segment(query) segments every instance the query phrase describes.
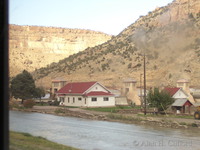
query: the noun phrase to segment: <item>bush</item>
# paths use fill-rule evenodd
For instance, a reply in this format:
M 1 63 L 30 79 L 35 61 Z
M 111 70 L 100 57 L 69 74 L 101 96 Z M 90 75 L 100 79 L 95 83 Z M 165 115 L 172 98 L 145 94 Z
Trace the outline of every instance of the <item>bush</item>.
M 32 108 L 35 104 L 34 100 L 27 100 L 23 103 L 24 107 L 28 108 Z
M 192 123 L 191 126 L 193 127 L 197 127 L 199 126 L 195 123 Z
M 17 101 L 13 100 L 9 100 L 9 108 L 11 109 L 15 108 L 19 108 L 19 103 Z
M 60 108 L 58 110 L 57 108 L 54 112 L 57 114 L 61 113 L 65 113 L 65 110 Z
M 60 103 L 61 102 L 56 100 L 52 102 L 49 102 L 49 105 L 58 106 Z

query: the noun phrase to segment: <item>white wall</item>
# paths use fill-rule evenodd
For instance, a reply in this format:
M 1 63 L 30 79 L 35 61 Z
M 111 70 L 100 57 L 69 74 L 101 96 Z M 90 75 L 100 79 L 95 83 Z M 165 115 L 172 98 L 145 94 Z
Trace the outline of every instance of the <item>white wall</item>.
M 104 101 L 104 97 L 96 96 L 97 100 L 98 101 L 92 101 L 92 97 L 88 97 L 76 96 L 66 96 L 64 100 L 64 103 L 62 103 L 66 106 L 70 106 L 85 107 L 95 107 L 110 106 L 115 106 L 115 97 L 108 97 L 108 101 Z M 81 100 L 77 99 L 80 98 L 81 98 Z M 69 97 L 69 101 L 68 103 L 68 99 Z M 74 97 L 74 102 L 73 100 Z M 94 95 L 93 97 L 95 97 Z M 107 97 L 106 95 L 105 97 Z
M 115 97 L 107 97 L 110 99 L 108 101 L 104 101 L 104 98 L 102 97 L 96 97 L 97 99 L 97 101 L 92 101 L 92 97 L 88 97 L 88 107 L 95 107 L 110 106 L 115 106 Z
M 173 98 L 177 99 L 182 98 L 187 98 L 187 95 L 181 90 L 180 90 L 176 92 L 174 96 L 173 94 Z
M 62 103 L 66 106 L 79 106 L 77 107 L 83 106 L 87 106 L 87 99 L 86 101 L 86 105 L 85 102 L 85 97 L 81 96 L 65 96 L 64 103 Z M 81 100 L 79 100 L 80 97 Z M 69 98 L 69 102 L 68 100 Z
M 88 93 L 94 91 L 98 91 L 109 92 L 107 90 L 97 83 L 98 84 L 96 84 L 90 89 L 85 93 Z
M 116 97 L 115 100 L 115 104 L 118 105 L 128 105 L 128 102 L 126 97 Z

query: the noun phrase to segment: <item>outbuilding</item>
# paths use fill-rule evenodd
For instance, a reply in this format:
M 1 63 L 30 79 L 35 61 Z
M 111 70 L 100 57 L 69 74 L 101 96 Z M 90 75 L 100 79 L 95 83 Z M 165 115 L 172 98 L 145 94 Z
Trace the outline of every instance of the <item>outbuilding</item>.
M 190 107 L 193 105 L 189 100 L 185 99 L 179 99 L 175 101 L 172 105 L 172 109 L 175 111 L 176 111 L 177 114 L 182 113 L 189 113 L 190 115 Z

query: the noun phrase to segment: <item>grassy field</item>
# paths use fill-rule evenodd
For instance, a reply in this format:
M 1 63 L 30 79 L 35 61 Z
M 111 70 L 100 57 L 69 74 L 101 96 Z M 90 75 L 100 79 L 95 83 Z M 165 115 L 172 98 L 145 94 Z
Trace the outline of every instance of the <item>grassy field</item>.
M 9 146 L 9 150 L 78 150 L 78 149 L 67 146 L 60 144 L 59 144 L 49 141 L 42 137 L 36 137 L 31 135 L 27 133 L 22 133 L 10 131 L 9 135 L 10 137 Z
M 177 118 L 190 119 L 194 119 L 194 116 L 192 115 L 173 115 L 175 114 L 162 115 L 158 114 L 160 115 L 148 114 L 147 115 L 141 114 L 136 114 L 140 117 L 156 117 L 169 118 Z
M 118 111 L 116 110 L 125 109 L 132 109 L 136 107 L 126 106 L 118 106 L 116 107 L 104 107 L 90 108 L 85 108 L 83 109 L 95 111 L 106 112 L 110 112 L 114 113 Z

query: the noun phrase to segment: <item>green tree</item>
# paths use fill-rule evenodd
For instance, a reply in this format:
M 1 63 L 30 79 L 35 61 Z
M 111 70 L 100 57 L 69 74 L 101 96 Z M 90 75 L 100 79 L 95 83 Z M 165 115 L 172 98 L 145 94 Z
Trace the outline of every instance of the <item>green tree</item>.
M 154 88 L 154 90 L 151 89 L 148 94 L 147 97 L 147 99 L 150 104 L 150 106 L 155 107 L 159 110 L 157 111 L 163 111 L 167 109 L 174 101 L 174 99 L 165 91 L 159 91 L 159 89 L 158 88 Z
M 44 88 L 40 87 L 38 88 L 36 88 L 35 91 L 35 98 L 39 98 L 40 100 L 40 104 L 41 102 L 41 97 L 44 97 L 45 96 L 45 92 Z
M 22 99 L 22 104 L 25 99 L 30 99 L 34 97 L 35 97 L 35 88 L 36 90 L 35 82 L 33 78 L 29 72 L 25 70 L 23 72 L 19 74 L 15 77 L 12 79 L 11 84 L 11 88 L 10 88 L 12 96 L 16 97 L 14 98 L 18 98 Z

